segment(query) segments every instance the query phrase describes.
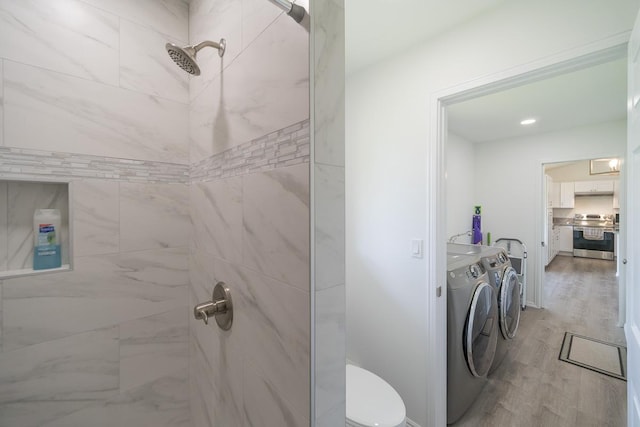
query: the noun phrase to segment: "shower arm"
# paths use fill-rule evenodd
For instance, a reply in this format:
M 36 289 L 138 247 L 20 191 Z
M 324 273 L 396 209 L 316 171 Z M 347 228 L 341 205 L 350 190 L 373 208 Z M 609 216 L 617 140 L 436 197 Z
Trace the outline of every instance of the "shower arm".
M 221 39 L 221 42 L 219 43 L 211 41 L 204 41 L 193 46 L 193 49 L 197 52 L 200 50 L 205 47 L 211 47 L 215 48 L 219 50 L 224 49 L 224 39 Z
M 218 49 L 218 54 L 221 58 L 224 54 L 225 49 L 226 51 L 227 45 L 225 39 L 220 39 L 220 43 L 214 42 L 210 40 L 206 40 L 197 44 L 198 45 L 190 46 L 194 53 L 196 53 L 204 47 L 213 47 Z
M 283 10 L 297 22 L 300 23 L 305 16 L 306 12 L 304 7 L 297 5 L 294 3 L 287 0 L 268 0 Z

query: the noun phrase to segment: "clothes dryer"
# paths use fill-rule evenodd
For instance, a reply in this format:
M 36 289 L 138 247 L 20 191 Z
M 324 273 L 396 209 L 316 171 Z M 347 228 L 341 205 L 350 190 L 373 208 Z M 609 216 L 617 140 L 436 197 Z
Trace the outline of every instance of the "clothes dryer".
M 490 376 L 498 367 L 502 362 L 509 351 L 516 335 L 519 324 L 521 311 L 520 290 L 520 285 L 516 271 L 511 265 L 510 259 L 504 249 L 496 247 L 487 247 L 481 256 L 483 265 L 486 268 L 490 283 L 494 287 L 497 296 L 499 317 L 499 327 L 500 333 L 498 339 L 495 358 L 489 373 Z
M 494 358 L 498 333 L 497 329 L 498 319 L 497 301 L 494 289 L 489 283 L 488 277 L 479 256 L 466 254 L 447 254 L 447 321 L 447 424 L 454 423 L 466 412 L 481 392 L 487 381 L 487 375 Z

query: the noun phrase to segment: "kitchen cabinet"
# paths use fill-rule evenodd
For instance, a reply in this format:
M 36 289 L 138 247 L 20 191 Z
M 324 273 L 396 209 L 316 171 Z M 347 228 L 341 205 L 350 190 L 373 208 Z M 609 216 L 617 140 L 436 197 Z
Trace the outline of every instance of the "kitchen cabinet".
M 560 231 L 559 227 L 553 227 L 551 224 L 549 231 L 548 237 L 548 241 L 547 254 L 548 252 L 547 261 L 547 265 L 552 262 L 554 258 L 558 255 L 559 251 L 559 247 Z
M 595 194 L 613 194 L 614 190 L 614 180 L 603 180 L 601 181 L 576 181 L 574 189 L 576 195 Z
M 552 203 L 551 207 L 556 208 L 560 208 L 561 206 L 561 183 L 557 182 L 552 182 L 551 187 L 551 197 Z
M 560 226 L 556 227 L 559 231 L 559 241 L 558 248 L 559 252 L 566 252 L 573 253 L 573 226 Z
M 547 238 L 546 239 L 546 251 L 542 251 L 545 255 L 545 266 L 547 266 L 551 261 L 553 257 L 553 209 L 548 209 L 547 214 L 546 224 L 545 225 Z
M 552 178 L 548 175 L 545 175 L 545 185 L 546 201 L 548 209 L 553 207 L 553 197 L 552 192 L 553 182 Z
M 560 185 L 559 206 L 557 207 L 564 208 L 574 208 L 575 204 L 575 182 L 561 182 Z
M 620 208 L 619 199 L 619 180 L 615 180 L 617 181 L 614 181 L 613 200 L 613 207 L 614 209 L 618 209 Z

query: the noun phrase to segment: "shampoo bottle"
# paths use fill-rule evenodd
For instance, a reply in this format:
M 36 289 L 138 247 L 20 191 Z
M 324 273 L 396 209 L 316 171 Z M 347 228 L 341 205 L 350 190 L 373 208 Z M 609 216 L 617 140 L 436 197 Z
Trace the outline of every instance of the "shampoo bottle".
M 61 218 L 60 211 L 56 209 L 36 209 L 34 213 L 34 229 L 35 241 L 33 261 L 33 270 L 39 270 L 57 268 L 61 267 L 61 254 L 60 235 Z

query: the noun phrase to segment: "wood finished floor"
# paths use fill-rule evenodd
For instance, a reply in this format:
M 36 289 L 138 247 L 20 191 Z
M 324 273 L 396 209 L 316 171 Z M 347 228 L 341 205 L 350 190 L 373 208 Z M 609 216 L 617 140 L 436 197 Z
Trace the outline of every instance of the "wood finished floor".
M 545 276 L 545 309 L 528 308 L 522 313 L 520 326 L 514 345 L 499 367 L 492 375 L 482 394 L 455 426 L 528 427 L 599 426 L 626 426 L 626 382 L 561 361 L 558 357 L 564 334 L 567 331 L 626 346 L 623 329 L 617 326 L 618 310 L 618 294 L 614 262 L 562 256 L 557 256 L 548 267 Z

